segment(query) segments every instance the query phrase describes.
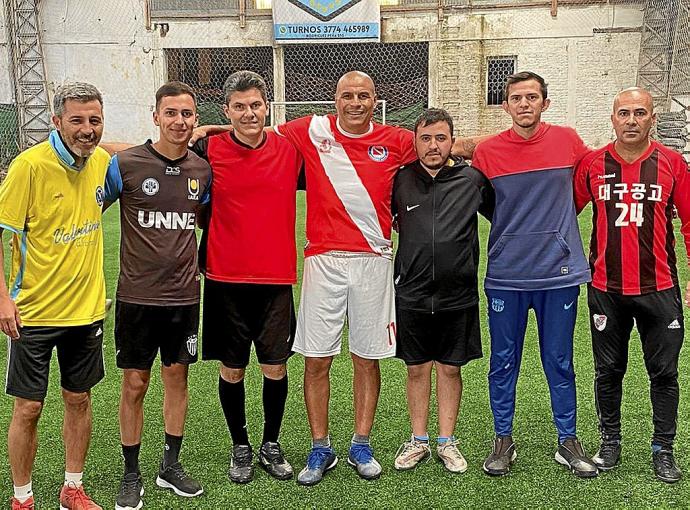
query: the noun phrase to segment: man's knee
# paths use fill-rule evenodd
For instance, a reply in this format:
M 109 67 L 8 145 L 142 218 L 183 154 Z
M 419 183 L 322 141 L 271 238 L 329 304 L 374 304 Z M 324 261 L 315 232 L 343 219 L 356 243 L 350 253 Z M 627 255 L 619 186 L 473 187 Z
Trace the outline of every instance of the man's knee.
M 13 413 L 13 417 L 19 420 L 23 423 L 34 424 L 38 422 L 43 408 L 43 401 L 37 401 L 20 398 L 16 398 Z
M 272 380 L 280 380 L 284 378 L 287 374 L 287 369 L 285 364 L 275 365 L 270 365 L 262 364 L 261 367 L 262 372 L 265 377 Z
M 174 388 L 183 390 L 187 388 L 188 380 L 188 365 L 176 363 L 168 366 L 163 365 L 161 369 L 162 377 L 165 388 Z
M 422 363 L 424 364 L 412 365 L 407 366 L 408 379 L 412 382 L 417 382 L 421 380 L 425 380 L 429 378 L 431 373 L 432 362 Z
M 245 373 L 245 368 L 231 368 L 221 364 L 220 372 L 221 378 L 225 381 L 231 383 L 236 383 L 240 382 L 244 379 Z
M 89 409 L 91 400 L 89 391 L 76 393 L 63 389 L 62 391 L 64 404 L 66 409 L 75 412 L 84 412 Z
M 436 363 L 435 366 L 437 372 L 441 378 L 448 379 L 456 379 L 460 377 L 461 370 L 459 366 L 449 365 L 440 363 Z
M 378 371 L 379 367 L 379 359 L 371 359 L 363 358 L 357 355 L 352 354 L 353 366 L 356 371 L 369 372 L 373 372 Z
M 128 370 L 130 369 L 124 371 L 123 380 L 123 392 L 127 396 L 132 398 L 141 397 L 145 394 L 148 388 L 150 379 L 150 372 L 138 370 Z
M 333 357 L 307 357 L 305 360 L 305 377 L 312 378 L 320 378 L 328 376 Z

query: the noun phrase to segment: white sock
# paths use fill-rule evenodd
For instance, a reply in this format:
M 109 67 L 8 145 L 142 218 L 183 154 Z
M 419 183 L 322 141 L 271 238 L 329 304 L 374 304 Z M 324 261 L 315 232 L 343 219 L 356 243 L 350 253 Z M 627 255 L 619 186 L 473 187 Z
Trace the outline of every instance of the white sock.
M 76 473 L 72 473 L 65 471 L 65 480 L 64 485 L 74 484 L 75 487 L 81 487 L 82 483 L 83 472 Z
M 20 503 L 24 503 L 27 500 L 33 495 L 32 490 L 32 483 L 30 480 L 29 483 L 25 485 L 21 486 L 14 486 L 14 496 Z

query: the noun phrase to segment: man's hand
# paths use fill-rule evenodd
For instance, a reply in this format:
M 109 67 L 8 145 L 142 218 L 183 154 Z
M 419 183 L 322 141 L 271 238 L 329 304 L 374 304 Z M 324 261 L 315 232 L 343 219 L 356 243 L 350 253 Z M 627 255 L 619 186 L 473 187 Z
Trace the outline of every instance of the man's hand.
M 496 135 L 492 134 L 490 135 L 483 135 L 471 137 L 461 138 L 460 137 L 456 138 L 451 150 L 451 155 L 461 157 L 465 159 L 472 159 L 476 146 L 480 143 L 491 138 Z
M 206 125 L 204 126 L 200 126 L 194 129 L 192 136 L 189 141 L 188 146 L 191 147 L 199 140 L 204 138 L 225 132 L 232 131 L 232 125 Z
M 13 339 L 19 339 L 19 330 L 21 329 L 22 325 L 19 311 L 14 301 L 8 296 L 0 297 L 0 330 Z
M 685 305 L 689 307 L 690 307 L 690 281 L 689 281 L 686 286 L 685 297 Z

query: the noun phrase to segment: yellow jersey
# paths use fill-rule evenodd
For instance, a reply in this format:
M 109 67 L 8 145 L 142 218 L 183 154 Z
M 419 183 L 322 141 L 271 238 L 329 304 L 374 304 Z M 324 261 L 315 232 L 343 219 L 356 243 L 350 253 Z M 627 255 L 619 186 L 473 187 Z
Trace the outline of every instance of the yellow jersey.
M 89 324 L 104 318 L 105 286 L 103 267 L 103 241 L 101 215 L 104 194 L 103 185 L 109 159 L 107 152 L 98 147 L 81 168 L 74 167 L 74 160 L 66 149 L 57 132 L 53 131 L 48 140 L 21 153 L 10 165 L 7 176 L 0 187 L 0 228 L 13 231 L 11 244 L 12 258 L 9 284 L 11 297 L 17 304 L 23 325 L 32 326 L 76 326 Z

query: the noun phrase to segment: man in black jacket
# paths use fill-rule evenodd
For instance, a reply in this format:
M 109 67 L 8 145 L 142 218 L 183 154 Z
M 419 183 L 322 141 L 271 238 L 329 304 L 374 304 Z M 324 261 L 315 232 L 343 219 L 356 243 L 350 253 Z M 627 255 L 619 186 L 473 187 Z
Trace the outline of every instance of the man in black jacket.
M 453 141 L 453 120 L 445 110 L 429 109 L 422 114 L 415 124 L 415 148 L 419 160 L 401 169 L 395 179 L 393 190 L 393 212 L 396 216 L 399 233 L 399 245 L 395 260 L 395 272 L 397 339 L 397 354 L 407 365 L 407 398 L 412 427 L 412 438 L 402 445 L 395 461 L 395 468 L 401 470 L 410 469 L 431 456 L 427 428 L 432 366 L 436 365 L 436 375 L 439 425 L 437 455 L 449 471 L 462 474 L 468 466 L 458 448 L 458 443 L 453 434 L 462 392 L 461 365 L 482 356 L 478 304 L 477 275 L 479 252 L 477 211 L 490 219 L 493 211 L 494 196 L 491 184 L 480 172 L 460 160 L 450 158 Z

